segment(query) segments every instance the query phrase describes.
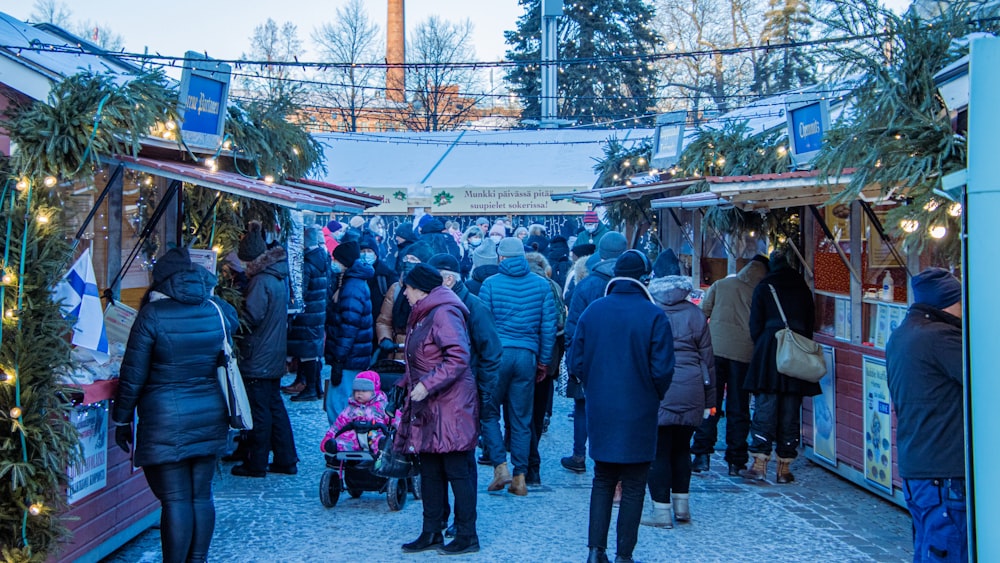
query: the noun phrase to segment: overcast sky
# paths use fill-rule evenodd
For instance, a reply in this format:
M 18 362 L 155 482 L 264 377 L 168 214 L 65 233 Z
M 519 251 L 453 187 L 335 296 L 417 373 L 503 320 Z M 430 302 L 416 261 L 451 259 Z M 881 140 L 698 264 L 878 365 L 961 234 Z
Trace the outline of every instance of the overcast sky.
M 180 56 L 187 50 L 207 51 L 209 56 L 224 59 L 235 59 L 249 49 L 249 39 L 254 28 L 270 17 L 279 23 L 290 21 L 298 26 L 299 35 L 307 49 L 311 49 L 311 33 L 319 24 L 333 21 L 336 8 L 345 4 L 347 0 L 179 0 L 163 2 L 127 0 L 63 0 L 71 11 L 74 22 L 87 20 L 108 26 L 124 37 L 127 51 L 142 52 L 147 46 L 151 52 Z M 470 19 L 474 26 L 476 59 L 482 61 L 494 61 L 502 59 L 506 50 L 503 32 L 514 29 L 521 10 L 517 0 L 406 0 L 406 26 L 408 31 L 433 14 L 452 21 Z M 33 10 L 34 0 L 0 0 L 0 10 L 22 20 L 27 20 Z M 387 0 L 364 0 L 371 18 L 384 32 L 387 7 Z M 887 0 L 886 4 L 897 10 L 908 4 L 910 0 Z M 308 52 L 299 59 L 316 60 L 316 52 Z

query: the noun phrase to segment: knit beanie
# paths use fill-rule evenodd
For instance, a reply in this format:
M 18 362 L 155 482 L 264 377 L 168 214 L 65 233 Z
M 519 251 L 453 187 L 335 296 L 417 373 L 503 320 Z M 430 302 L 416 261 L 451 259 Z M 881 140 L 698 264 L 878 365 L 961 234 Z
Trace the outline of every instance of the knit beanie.
M 482 244 L 476 248 L 472 255 L 472 260 L 473 268 L 490 265 L 496 266 L 498 263 L 498 257 L 495 243 L 488 238 L 483 240 Z
M 351 228 L 360 229 L 364 226 L 364 218 L 359 215 L 353 217 L 349 220 L 349 224 Z
M 618 257 L 615 263 L 614 270 L 615 277 L 626 277 L 638 280 L 650 272 L 650 266 L 648 258 L 638 250 L 633 249 L 625 252 Z
M 523 243 L 520 239 L 513 237 L 508 237 L 503 239 L 499 242 L 497 252 L 500 257 L 511 257 L 524 256 L 525 252 Z
M 573 246 L 571 250 L 574 256 L 578 259 L 587 256 L 593 255 L 596 251 L 596 245 L 589 243 L 585 244 L 578 244 Z
M 358 241 L 350 240 L 352 241 L 342 242 L 333 250 L 333 258 L 343 265 L 345 268 L 350 269 L 360 256 L 360 247 Z
M 660 278 L 673 275 L 675 276 L 681 274 L 679 265 L 679 261 L 676 255 L 672 249 L 666 248 L 658 255 L 653 266 L 653 274 L 655 278 Z
M 155 261 L 153 268 L 153 283 L 152 287 L 156 287 L 176 273 L 191 270 L 193 267 L 187 248 L 183 247 L 176 247 L 168 250 L 165 254 Z
M 423 233 L 423 228 L 434 218 L 429 214 L 423 214 L 419 219 L 416 224 L 415 230 L 420 233 Z
M 627 248 L 627 242 L 625 238 L 622 234 L 615 231 L 611 231 L 602 236 L 599 241 L 597 251 L 601 260 L 607 260 L 616 259 L 624 253 Z
M 332 220 L 327 223 L 326 228 L 331 234 L 336 232 L 344 226 L 336 220 Z
M 446 253 L 440 253 L 434 255 L 428 260 L 427 264 L 441 271 L 445 270 L 456 273 L 461 273 L 461 268 L 459 262 L 453 255 Z
M 434 254 L 430 245 L 422 241 L 418 241 L 406 247 L 404 252 L 404 256 L 413 256 L 423 263 L 426 263 Z
M 929 268 L 912 277 L 911 284 L 913 295 L 913 302 L 928 305 L 937 309 L 944 309 L 961 301 L 962 295 L 962 286 L 958 279 L 947 270 L 940 268 Z
M 583 224 L 595 224 L 599 223 L 598 214 L 594 211 L 585 211 L 583 218 Z
M 437 269 L 424 263 L 418 263 L 414 267 L 403 279 L 403 284 L 426 293 L 430 293 L 435 288 L 443 284 L 443 278 Z
M 499 224 L 494 224 L 490 229 L 488 234 L 489 236 L 498 235 L 502 237 L 506 237 L 506 230 L 504 226 Z
M 367 370 L 369 371 L 362 371 L 356 375 L 352 385 L 352 391 L 370 391 L 375 392 L 380 389 L 380 377 L 378 373 L 373 371 Z
M 243 237 L 238 246 L 238 257 L 245 262 L 251 262 L 267 251 L 267 247 L 263 237 L 262 228 L 262 224 L 258 221 L 249 221 L 248 230 Z

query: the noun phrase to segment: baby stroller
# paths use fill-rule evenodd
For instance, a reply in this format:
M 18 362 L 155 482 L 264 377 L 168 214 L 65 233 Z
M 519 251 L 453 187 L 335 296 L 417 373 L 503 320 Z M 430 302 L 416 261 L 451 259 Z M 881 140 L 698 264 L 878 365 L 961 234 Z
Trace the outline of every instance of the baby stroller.
M 419 499 L 419 476 L 410 478 L 384 478 L 373 473 L 375 457 L 372 451 L 372 444 L 376 431 L 380 431 L 384 437 L 394 436 L 395 428 L 380 423 L 376 424 L 358 421 L 350 423 L 340 430 L 338 434 L 353 430 L 356 434 L 362 451 L 341 451 L 325 454 L 327 468 L 322 474 L 319 487 L 320 502 L 327 508 L 333 508 L 338 502 L 341 492 L 345 490 L 353 498 L 358 498 L 366 491 L 385 493 L 390 510 L 395 511 L 401 510 L 405 505 L 407 493 L 411 491 L 415 499 Z M 403 390 L 395 386 L 403 370 L 403 365 L 396 362 L 389 364 L 382 361 L 376 364 L 389 400 L 387 411 L 394 413 L 402 401 Z

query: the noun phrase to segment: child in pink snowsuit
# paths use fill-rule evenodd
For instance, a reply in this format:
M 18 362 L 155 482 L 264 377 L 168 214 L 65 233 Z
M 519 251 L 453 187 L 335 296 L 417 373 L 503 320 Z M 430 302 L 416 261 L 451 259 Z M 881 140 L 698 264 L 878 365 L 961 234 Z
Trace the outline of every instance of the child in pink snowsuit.
M 362 451 L 361 446 L 355 431 L 351 430 L 337 436 L 337 432 L 352 422 L 362 421 L 374 424 L 380 423 L 388 425 L 392 422 L 385 412 L 388 397 L 380 389 L 380 376 L 375 371 L 363 371 L 358 374 L 353 382 L 352 393 L 347 406 L 339 414 L 334 424 L 329 429 L 321 443 L 321 450 L 328 453 L 339 451 Z M 382 431 L 374 431 L 368 437 L 372 454 L 377 453 L 377 444 L 383 435 Z

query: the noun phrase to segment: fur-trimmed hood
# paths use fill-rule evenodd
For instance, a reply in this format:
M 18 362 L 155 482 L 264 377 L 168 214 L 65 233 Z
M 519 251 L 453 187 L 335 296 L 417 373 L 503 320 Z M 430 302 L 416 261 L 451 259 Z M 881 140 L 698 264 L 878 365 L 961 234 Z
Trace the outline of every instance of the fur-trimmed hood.
M 524 255 L 527 261 L 531 272 L 539 275 L 547 279 L 548 277 L 546 270 L 550 270 L 550 264 L 543 254 L 536 252 L 529 252 Z
M 650 283 L 648 289 L 650 294 L 657 302 L 670 305 L 680 302 L 686 299 L 693 290 L 693 285 L 689 276 L 671 275 L 653 279 Z
M 246 265 L 246 274 L 251 277 L 266 271 L 281 279 L 288 277 L 289 273 L 286 250 L 280 245 L 272 248 L 251 262 Z

